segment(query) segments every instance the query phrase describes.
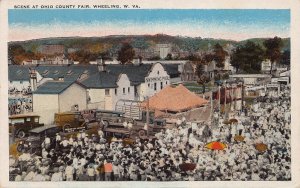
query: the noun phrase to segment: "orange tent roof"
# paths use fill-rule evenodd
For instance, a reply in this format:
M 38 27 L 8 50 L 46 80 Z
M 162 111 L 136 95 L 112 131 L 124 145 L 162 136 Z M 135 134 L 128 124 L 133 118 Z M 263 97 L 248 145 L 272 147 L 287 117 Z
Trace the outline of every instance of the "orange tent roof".
M 208 103 L 208 101 L 198 96 L 190 91 L 185 87 L 181 84 L 179 86 L 175 87 L 167 86 L 164 88 L 159 92 L 153 96 L 149 98 L 149 108 L 151 109 L 155 109 L 163 111 L 168 110 L 166 111 L 171 111 L 178 112 L 192 109 L 193 108 L 199 107 L 207 103 Z M 141 104 L 146 107 L 147 101 L 146 100 Z

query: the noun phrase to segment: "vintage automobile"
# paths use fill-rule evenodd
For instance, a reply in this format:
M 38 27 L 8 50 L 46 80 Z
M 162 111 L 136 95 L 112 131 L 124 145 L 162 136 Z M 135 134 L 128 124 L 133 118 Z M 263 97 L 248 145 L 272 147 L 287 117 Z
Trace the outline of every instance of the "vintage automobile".
M 23 114 L 21 115 L 11 115 L 9 118 L 9 131 L 10 133 L 14 132 L 15 136 L 19 137 L 20 138 L 24 138 L 28 132 L 30 130 L 34 128 L 44 126 L 44 124 L 39 123 L 39 118 L 41 117 L 37 115 Z
M 89 123 L 84 119 L 81 113 L 82 112 L 76 111 L 72 112 L 69 112 L 55 113 L 54 120 L 54 124 L 66 132 L 72 132 L 81 130 L 89 128 L 87 127 L 87 123 Z
M 96 110 L 95 114 L 96 120 L 98 123 L 99 121 L 102 126 L 103 124 L 103 128 L 104 128 L 110 125 L 119 126 L 123 125 L 124 122 L 130 123 L 134 124 L 135 123 L 133 119 L 131 118 L 124 117 L 124 113 L 122 112 L 106 110 Z
M 46 136 L 50 138 L 51 141 L 53 141 L 56 135 L 56 133 L 58 133 L 62 131 L 63 130 L 55 125 L 47 125 L 45 126 L 36 128 L 29 131 L 29 137 L 24 140 L 19 141 L 18 145 L 17 146 L 17 150 L 18 152 L 27 151 L 40 155 L 41 150 L 41 146 Z
M 122 142 L 124 146 L 125 145 L 129 145 L 134 144 L 134 140 L 131 137 L 131 131 L 127 128 L 121 125 L 119 126 L 113 125 L 109 125 L 103 129 L 104 135 L 108 142 L 108 143 L 117 142 Z
M 156 133 L 160 132 L 165 129 L 166 125 L 166 120 L 164 119 L 159 118 L 155 118 L 154 113 L 155 112 L 151 111 L 149 113 L 149 133 L 150 135 L 154 135 Z M 142 114 L 142 118 L 141 120 L 136 122 L 136 123 L 141 126 L 137 126 L 138 128 L 138 133 L 139 137 L 143 138 L 147 135 L 147 131 L 148 130 L 144 129 L 144 125 L 147 123 L 146 116 L 146 111 L 143 111 Z

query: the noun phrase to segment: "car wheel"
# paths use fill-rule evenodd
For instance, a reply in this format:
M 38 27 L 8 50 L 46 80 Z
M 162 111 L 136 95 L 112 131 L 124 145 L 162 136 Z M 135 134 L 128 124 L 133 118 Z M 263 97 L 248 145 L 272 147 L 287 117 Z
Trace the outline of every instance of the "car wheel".
M 23 130 L 19 130 L 17 134 L 17 137 L 20 138 L 24 138 L 26 134 L 25 133 Z
M 22 152 L 23 148 L 23 146 L 19 144 L 17 147 L 17 151 L 20 152 Z
M 70 129 L 70 125 L 66 124 L 68 125 L 64 125 L 64 132 L 65 132 L 69 131 L 65 129 Z

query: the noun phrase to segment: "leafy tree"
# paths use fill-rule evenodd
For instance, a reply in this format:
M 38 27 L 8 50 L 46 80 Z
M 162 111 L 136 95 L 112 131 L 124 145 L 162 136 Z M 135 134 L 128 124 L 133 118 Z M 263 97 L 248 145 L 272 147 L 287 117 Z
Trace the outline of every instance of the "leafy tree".
M 198 84 L 202 85 L 202 90 L 204 94 L 205 92 L 205 87 L 206 89 L 205 84 L 206 84 L 210 81 L 209 78 L 206 73 L 204 67 L 206 63 L 206 62 L 203 57 L 202 59 L 198 60 L 199 61 L 195 61 L 192 63 L 196 64 L 196 72 L 195 72 L 198 78 L 197 81 Z
M 216 63 L 216 66 L 220 68 L 223 68 L 224 66 L 224 64 L 226 56 L 228 56 L 228 54 L 219 43 L 218 43 L 214 45 L 213 52 L 213 59 Z
M 280 63 L 286 65 L 290 65 L 290 50 L 285 50 L 282 55 L 280 61 Z
M 117 60 L 121 62 L 121 64 L 126 64 L 131 63 L 135 55 L 135 52 L 133 48 L 130 44 L 126 42 L 125 44 L 124 42 L 121 48 L 118 52 L 118 56 Z
M 188 59 L 190 61 L 194 61 L 192 62 L 197 61 L 198 61 L 202 58 L 192 53 L 191 53 L 185 58 L 183 59 Z
M 89 51 L 81 50 L 79 51 L 77 51 L 73 54 L 68 55 L 75 61 L 79 61 L 80 64 L 87 64 L 91 61 L 95 61 L 97 59 L 98 55 L 96 54 L 90 53 Z
M 8 50 L 8 56 L 13 62 L 17 64 L 21 64 L 21 63 L 25 58 L 26 51 L 25 50 L 21 45 L 17 44 L 11 44 L 13 45 L 9 45 Z
M 276 36 L 276 37 L 269 39 L 265 40 L 263 43 L 266 49 L 266 53 L 265 54 L 266 58 L 270 60 L 271 62 L 270 74 L 272 73 L 273 67 L 274 62 L 278 62 L 280 60 L 281 56 L 281 48 L 283 44 L 282 40 L 281 38 Z
M 160 60 L 160 56 L 154 56 L 147 59 L 151 61 L 152 60 Z
M 236 72 L 239 72 L 241 68 L 245 73 L 259 73 L 261 69 L 261 61 L 263 60 L 264 56 L 264 52 L 262 48 L 258 45 L 253 42 L 247 40 L 246 44 L 239 46 L 234 50 L 232 55 L 231 58 L 231 65 L 236 68 Z
M 165 56 L 165 60 L 172 60 L 173 58 L 172 59 L 172 54 L 168 53 L 166 57 Z

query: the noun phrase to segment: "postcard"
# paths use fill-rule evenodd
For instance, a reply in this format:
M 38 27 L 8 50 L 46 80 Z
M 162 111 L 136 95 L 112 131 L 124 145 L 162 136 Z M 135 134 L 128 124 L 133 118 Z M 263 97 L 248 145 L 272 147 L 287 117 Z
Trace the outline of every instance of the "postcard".
M 28 1 L 0 1 L 2 30 L 1 36 L 1 115 L 2 119 L 1 138 L 1 160 L 3 164 L 0 182 L 1 187 L 52 187 L 56 186 L 71 187 L 95 186 L 110 187 L 242 187 L 299 187 L 298 136 L 299 132 L 298 119 L 297 82 L 299 78 L 299 39 L 297 31 L 299 21 L 296 1 L 233 1 L 163 1 L 151 2 L 131 0 L 121 1 L 52 1 Z

